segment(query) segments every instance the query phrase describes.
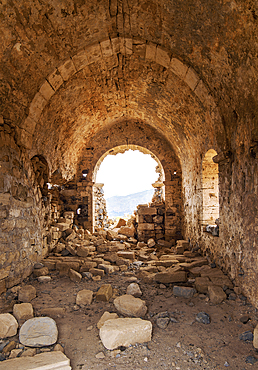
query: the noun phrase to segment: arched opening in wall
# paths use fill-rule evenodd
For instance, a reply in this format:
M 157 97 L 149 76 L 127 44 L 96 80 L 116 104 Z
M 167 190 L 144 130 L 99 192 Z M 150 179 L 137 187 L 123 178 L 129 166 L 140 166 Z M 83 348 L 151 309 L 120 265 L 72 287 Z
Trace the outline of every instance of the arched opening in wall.
M 164 186 L 163 182 L 165 178 L 163 168 L 157 157 L 147 149 L 133 145 L 123 146 L 113 148 L 104 154 L 99 160 L 95 168 L 93 175 L 93 182 L 95 179 L 94 194 L 93 199 L 94 203 L 93 208 L 95 210 L 94 221 L 95 228 L 108 226 L 107 222 L 107 218 L 113 219 L 121 217 L 128 219 L 134 212 L 137 208 L 137 204 L 147 204 L 152 202 L 153 197 L 164 199 Z
M 205 231 L 211 232 L 215 235 L 218 234 L 214 231 L 217 225 L 218 227 L 219 211 L 219 175 L 218 164 L 213 162 L 213 157 L 217 155 L 217 152 L 213 149 L 207 150 L 207 152 L 203 160 L 202 165 L 202 195 L 203 199 L 202 212 L 202 222 L 205 227 Z

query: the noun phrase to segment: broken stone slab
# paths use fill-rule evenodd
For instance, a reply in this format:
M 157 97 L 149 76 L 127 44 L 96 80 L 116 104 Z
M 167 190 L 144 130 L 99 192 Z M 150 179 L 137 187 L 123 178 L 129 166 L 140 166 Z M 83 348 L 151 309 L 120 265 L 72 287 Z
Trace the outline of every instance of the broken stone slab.
M 13 369 L 26 370 L 53 370 L 51 369 L 60 370 L 71 370 L 70 361 L 62 352 L 58 351 L 49 352 L 41 353 L 32 357 L 20 357 L 12 359 L 9 359 L 0 363 L 0 370 L 9 370 Z
M 117 254 L 117 256 L 125 259 L 134 260 L 135 258 L 135 252 L 133 251 L 118 251 Z
M 111 285 L 109 284 L 106 284 L 102 285 L 98 291 L 97 291 L 95 299 L 97 300 L 95 301 L 101 301 L 108 302 L 112 296 L 113 294 L 113 290 Z
M 67 276 L 69 274 L 69 270 L 72 269 L 79 272 L 80 266 L 79 262 L 69 261 L 71 262 L 65 261 L 60 261 L 56 263 L 56 270 L 58 270 L 60 276 Z
M 96 268 L 92 268 L 88 271 L 94 276 L 98 276 L 103 277 L 105 275 L 105 271 L 101 269 Z
M 115 266 L 110 265 L 106 264 L 100 264 L 99 263 L 98 268 L 104 270 L 105 274 L 111 274 L 115 272 Z
M 72 269 L 70 269 L 69 272 L 69 277 L 71 281 L 76 282 L 80 282 L 82 278 L 82 275 L 78 272 Z
M 143 294 L 138 284 L 133 282 L 133 283 L 130 284 L 127 288 L 126 294 L 129 295 L 131 295 L 137 298 L 139 298 Z
M 188 287 L 178 286 L 174 286 L 173 289 L 173 293 L 176 297 L 191 298 L 195 295 L 196 291 L 194 288 Z
M 7 337 L 11 337 L 15 335 L 16 335 L 18 327 L 18 323 L 14 316 L 9 313 L 3 313 L 5 314 L 0 314 L 0 339 L 6 338 Z
M 80 246 L 82 245 L 78 246 L 77 250 L 76 251 L 78 256 L 83 257 L 87 257 L 89 254 L 89 248 L 84 246 Z
M 143 343 L 151 341 L 152 329 L 152 325 L 150 321 L 139 319 L 141 318 L 119 318 L 117 319 L 113 319 L 107 320 L 104 324 L 100 329 L 100 338 L 104 346 L 109 350 L 113 350 L 121 346 L 127 347 L 134 344 L 139 343 Z
M 48 317 L 36 317 L 26 321 L 21 327 L 19 334 L 19 339 L 22 344 L 29 347 L 40 347 L 49 346 L 57 342 L 58 332 L 57 327 L 55 322 L 52 318 Z
M 92 303 L 93 295 L 93 291 L 85 289 L 78 292 L 76 298 L 76 303 L 78 306 L 82 306 L 89 305 Z
M 24 303 L 28 303 L 32 301 L 36 296 L 36 291 L 35 287 L 34 287 L 30 285 L 26 285 L 26 286 L 21 287 L 19 291 L 18 298 L 19 301 Z
M 118 233 L 119 235 L 123 235 L 129 237 L 134 237 L 135 232 L 136 232 L 134 227 L 123 226 L 119 228 Z
M 34 268 L 33 274 L 35 277 L 44 276 L 48 275 L 49 273 L 48 267 L 41 267 L 43 268 L 35 269 Z
M 195 287 L 198 292 L 204 294 L 208 293 L 208 286 L 213 285 L 213 284 L 208 277 L 196 277 L 195 282 Z
M 233 289 L 233 284 L 228 277 L 224 275 L 225 276 L 219 277 L 209 276 L 213 284 L 221 287 L 222 288 L 226 287 L 230 289 Z
M 144 317 L 147 311 L 147 308 L 145 302 L 139 298 L 136 298 L 131 295 L 125 295 L 118 297 L 114 300 L 114 304 L 118 312 L 128 316 L 139 317 Z
M 228 297 L 227 296 L 221 287 L 217 286 L 213 285 L 215 286 L 208 286 L 208 293 L 210 300 L 211 303 L 215 304 L 219 304 L 224 300 Z
M 105 311 L 101 317 L 97 324 L 97 328 L 99 329 L 103 326 L 106 321 L 112 319 L 116 319 L 120 317 L 115 313 L 110 313 L 107 311 Z
M 167 284 L 171 283 L 186 282 L 187 280 L 187 273 L 184 271 L 179 271 L 175 272 L 161 272 L 156 274 L 155 277 L 155 281 L 159 283 Z
M 80 270 L 81 274 L 83 272 L 89 272 L 90 269 L 97 267 L 97 263 L 92 261 L 87 261 L 81 266 Z
M 13 307 L 13 314 L 19 323 L 20 325 L 24 323 L 24 321 L 29 320 L 27 319 L 33 318 L 34 314 L 33 313 L 33 306 L 30 304 L 32 303 L 23 303 L 19 304 L 15 304 Z

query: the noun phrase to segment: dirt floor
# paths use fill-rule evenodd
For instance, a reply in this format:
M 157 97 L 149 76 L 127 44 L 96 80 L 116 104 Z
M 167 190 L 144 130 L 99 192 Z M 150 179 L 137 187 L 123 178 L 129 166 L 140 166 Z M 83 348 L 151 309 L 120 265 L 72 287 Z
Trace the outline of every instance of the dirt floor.
M 239 335 L 247 331 L 252 331 L 258 321 L 258 313 L 241 295 L 234 300 L 227 300 L 218 305 L 212 305 L 205 294 L 200 294 L 190 299 L 173 297 L 172 287 L 156 283 L 146 284 L 137 280 L 143 293 L 141 299 L 145 300 L 148 308 L 148 312 L 145 318 L 153 322 L 153 333 L 151 342 L 111 351 L 105 349 L 100 340 L 96 324 L 105 311 L 116 312 L 113 302 L 113 298 L 108 302 L 94 302 L 88 307 L 80 308 L 75 304 L 76 294 L 83 289 L 89 289 L 96 292 L 100 286 L 107 283 L 111 284 L 117 295 L 125 294 L 131 277 L 136 275 L 134 271 L 116 273 L 103 277 L 101 281 L 95 281 L 82 279 L 80 283 L 74 283 L 67 277 L 59 277 L 57 271 L 52 271 L 52 281 L 45 283 L 40 283 L 32 277 L 25 282 L 35 286 L 38 295 L 32 302 L 36 316 L 43 314 L 54 318 L 57 324 L 59 332 L 58 342 L 63 346 L 65 354 L 71 359 L 71 365 L 74 370 L 98 369 L 102 370 L 117 369 L 137 370 L 144 369 L 174 369 L 178 370 L 199 369 L 223 369 L 227 367 L 231 369 L 258 369 L 258 353 L 254 348 L 251 341 L 240 340 Z M 0 301 L 1 312 L 12 312 L 12 305 L 18 301 L 11 295 L 3 294 Z M 171 318 L 169 324 L 165 329 L 158 328 L 155 315 L 160 314 Z M 210 324 L 203 324 L 196 321 L 196 316 L 200 311 L 208 314 L 211 320 Z

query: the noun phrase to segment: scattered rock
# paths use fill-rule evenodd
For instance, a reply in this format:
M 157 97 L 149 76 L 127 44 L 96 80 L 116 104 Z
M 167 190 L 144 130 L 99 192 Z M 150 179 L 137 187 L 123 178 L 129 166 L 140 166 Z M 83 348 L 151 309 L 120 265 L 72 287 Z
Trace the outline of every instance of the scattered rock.
M 43 268 L 35 269 L 33 272 L 33 274 L 35 277 L 44 276 L 48 275 L 49 273 L 48 267 L 41 267 Z
M 199 312 L 201 313 L 198 313 L 196 317 L 196 321 L 203 324 L 210 324 L 210 317 L 207 313 L 203 312 Z
M 250 319 L 250 317 L 246 315 L 245 315 L 240 318 L 240 322 L 243 322 L 241 323 L 246 324 Z
M 9 356 L 9 359 L 15 358 L 19 355 L 21 354 L 22 350 L 23 349 L 15 349 L 11 350 L 11 352 Z
M 49 276 L 39 276 L 38 279 L 39 282 L 42 283 L 46 283 L 51 281 L 53 279 Z
M 56 344 L 53 349 L 53 351 L 59 351 L 64 353 L 64 349 L 60 344 Z
M 31 348 L 27 349 L 22 353 L 20 357 L 29 357 L 37 355 L 36 354 L 36 350 L 37 352 L 36 348 Z
M 118 317 L 119 316 L 115 313 L 110 313 L 106 311 L 105 311 L 103 315 L 101 317 L 97 324 L 97 328 L 99 329 L 104 325 L 105 321 L 112 319 L 117 319 Z
M 13 314 L 19 323 L 20 324 L 24 323 L 24 321 L 29 320 L 27 319 L 33 318 L 33 306 L 30 304 L 32 303 L 23 303 L 19 304 L 15 304 L 13 307 Z
M 76 303 L 78 306 L 82 306 L 89 305 L 92 303 L 93 295 L 93 291 L 85 289 L 78 292 L 76 298 Z
M 136 298 L 131 295 L 124 295 L 119 297 L 118 297 L 114 300 L 114 304 L 117 310 L 121 313 L 128 316 L 139 317 L 144 317 L 147 311 L 147 308 L 144 301 L 138 298 Z
M 127 288 L 126 294 L 129 295 L 131 295 L 137 298 L 140 298 L 138 297 L 142 296 L 142 292 L 138 284 L 136 283 L 131 283 Z
M 152 238 L 148 240 L 147 243 L 149 248 L 151 248 L 155 247 L 156 244 L 154 239 Z
M 119 318 L 112 320 L 107 320 L 104 324 L 100 329 L 100 338 L 103 344 L 107 349 L 112 350 L 122 346 L 128 347 L 129 345 L 133 345 L 137 343 L 142 343 L 147 342 L 151 340 L 152 329 L 152 325 L 150 321 L 143 320 L 138 318 Z
M 158 327 L 162 329 L 166 329 L 170 321 L 170 318 L 168 317 L 160 318 L 162 317 L 158 318 L 157 317 L 156 323 Z
M 98 359 L 104 359 L 105 358 L 105 354 L 103 352 L 99 352 L 95 357 Z
M 252 332 L 250 331 L 245 331 L 247 332 L 242 333 L 239 335 L 239 339 L 243 341 L 253 341 L 253 337 L 254 337 Z
M 256 357 L 252 356 L 247 356 L 245 362 L 249 364 L 253 364 L 252 365 L 256 363 L 258 360 Z
M 20 330 L 19 335 L 19 339 L 22 344 L 29 347 L 41 347 L 48 346 L 54 344 L 57 340 L 58 332 L 57 327 L 55 322 L 52 318 L 46 317 L 38 317 L 27 320 L 23 325 Z
M 0 314 L 0 339 L 8 337 L 12 337 L 12 336 L 16 335 L 18 327 L 18 323 L 14 316 L 8 313 L 4 313 L 6 314 Z
M 35 287 L 34 287 L 30 285 L 27 285 L 20 288 L 18 296 L 18 300 L 21 302 L 28 303 L 32 301 L 36 296 L 36 291 Z
M 112 296 L 113 294 L 112 286 L 109 284 L 105 284 L 100 287 L 101 288 L 97 291 L 96 296 L 96 301 L 101 301 L 108 302 Z
M 197 291 L 193 288 L 189 287 L 178 286 L 174 286 L 173 289 L 173 293 L 176 297 L 191 298 L 193 297 L 196 292 Z
M 210 300 L 211 303 L 215 304 L 219 304 L 224 300 L 227 298 L 226 294 L 220 286 L 211 285 L 209 286 L 208 287 L 208 293 Z
M 17 344 L 15 341 L 13 341 L 9 342 L 3 349 L 2 351 L 5 355 L 6 354 L 10 352 L 14 349 L 16 348 Z
M 70 269 L 69 272 L 69 277 L 71 281 L 76 282 L 80 282 L 82 278 L 82 275 L 78 272 L 72 269 Z

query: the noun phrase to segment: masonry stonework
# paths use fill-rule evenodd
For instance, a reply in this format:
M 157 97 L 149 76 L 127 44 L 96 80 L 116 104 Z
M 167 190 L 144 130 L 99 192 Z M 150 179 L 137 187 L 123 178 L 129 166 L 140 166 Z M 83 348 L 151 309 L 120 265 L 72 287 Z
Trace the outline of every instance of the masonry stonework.
M 200 248 L 235 280 L 254 305 L 258 308 L 257 268 L 258 258 L 257 244 L 258 220 L 258 122 L 257 45 L 254 41 L 257 36 L 257 3 L 246 0 L 236 2 L 212 0 L 199 2 L 193 6 L 187 1 L 86 1 L 13 1 L 1 2 L 0 91 L 0 244 L 0 291 L 16 284 L 29 274 L 34 263 L 41 260 L 63 234 L 56 225 L 66 212 L 74 212 L 77 227 L 93 228 L 93 196 L 94 176 L 100 158 L 116 148 L 140 147 L 149 151 L 159 160 L 164 170 L 165 200 L 165 230 L 166 238 L 182 235 L 195 248 Z M 219 236 L 215 237 L 203 230 L 203 198 L 202 173 L 205 154 L 211 149 L 218 153 L 214 160 L 218 164 Z M 87 178 L 82 177 L 82 170 L 87 170 Z

